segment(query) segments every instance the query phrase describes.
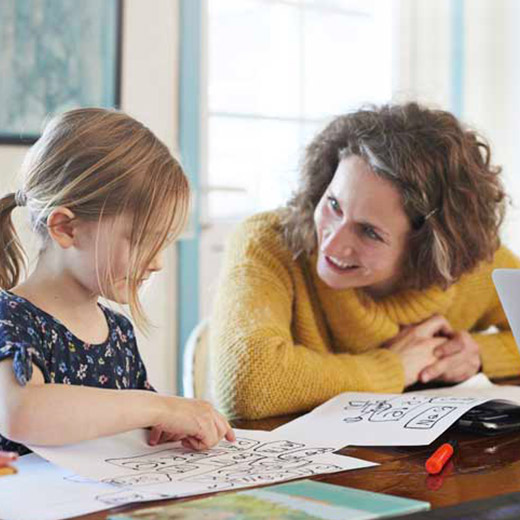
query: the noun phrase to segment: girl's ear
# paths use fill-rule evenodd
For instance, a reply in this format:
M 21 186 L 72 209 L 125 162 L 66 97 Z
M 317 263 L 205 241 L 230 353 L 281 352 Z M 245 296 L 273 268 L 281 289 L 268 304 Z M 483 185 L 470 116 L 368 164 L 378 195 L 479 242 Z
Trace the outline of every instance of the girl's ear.
M 47 228 L 50 238 L 59 246 L 64 249 L 71 247 L 74 243 L 77 229 L 77 222 L 74 213 L 66 207 L 57 207 L 51 212 L 47 218 Z

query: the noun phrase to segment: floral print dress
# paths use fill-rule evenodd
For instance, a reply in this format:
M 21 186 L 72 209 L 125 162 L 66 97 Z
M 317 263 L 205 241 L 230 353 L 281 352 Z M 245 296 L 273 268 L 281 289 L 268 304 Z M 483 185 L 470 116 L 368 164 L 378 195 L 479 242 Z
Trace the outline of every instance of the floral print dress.
M 9 358 L 13 360 L 14 375 L 19 384 L 23 386 L 31 379 L 34 365 L 40 369 L 46 383 L 81 385 L 112 389 L 138 389 L 153 390 L 147 379 L 146 370 L 138 350 L 133 327 L 127 318 L 100 304 L 109 326 L 109 334 L 105 342 L 98 344 L 88 344 L 75 337 L 60 321 L 23 298 L 4 290 L 0 290 L 0 361 Z M 21 454 L 30 452 L 25 446 L 12 442 L 0 435 L 0 450 L 16 451 Z

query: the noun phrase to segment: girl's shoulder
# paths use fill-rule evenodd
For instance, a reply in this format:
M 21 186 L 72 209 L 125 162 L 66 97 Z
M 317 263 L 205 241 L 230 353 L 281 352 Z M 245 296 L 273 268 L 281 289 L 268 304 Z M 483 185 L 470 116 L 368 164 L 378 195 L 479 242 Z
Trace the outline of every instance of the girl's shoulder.
M 14 342 L 28 343 L 32 345 L 40 344 L 46 336 L 54 327 L 53 318 L 24 298 L 17 295 L 9 291 L 0 289 L 0 343 L 8 342 L 10 344 Z
M 0 292 L 0 320 L 8 319 L 15 319 L 18 321 L 22 321 L 35 320 L 36 316 L 40 313 L 42 318 L 45 313 L 33 305 L 27 300 L 9 291 L 1 289 Z

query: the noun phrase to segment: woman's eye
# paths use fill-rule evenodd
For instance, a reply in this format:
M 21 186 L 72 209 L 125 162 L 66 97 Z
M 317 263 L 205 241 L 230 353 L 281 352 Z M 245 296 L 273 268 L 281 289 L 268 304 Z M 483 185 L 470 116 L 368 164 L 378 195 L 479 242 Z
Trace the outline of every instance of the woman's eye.
M 364 226 L 363 229 L 364 234 L 369 238 L 373 240 L 377 240 L 379 241 L 383 240 L 381 238 L 375 231 L 372 227 L 368 226 Z
M 340 212 L 341 209 L 339 204 L 337 200 L 333 197 L 329 196 L 327 198 L 329 202 L 330 207 L 332 208 L 334 212 Z

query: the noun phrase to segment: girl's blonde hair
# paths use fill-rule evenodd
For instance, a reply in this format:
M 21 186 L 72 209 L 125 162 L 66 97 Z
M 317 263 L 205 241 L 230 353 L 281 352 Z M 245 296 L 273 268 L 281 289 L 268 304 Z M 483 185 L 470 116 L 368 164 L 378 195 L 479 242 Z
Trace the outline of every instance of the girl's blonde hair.
M 85 108 L 69 111 L 51 120 L 40 138 L 30 150 L 22 166 L 23 186 L 18 192 L 8 194 L 0 199 L 0 288 L 10 289 L 17 284 L 26 266 L 26 256 L 11 219 L 12 210 L 19 205 L 26 205 L 29 210 L 32 227 L 45 243 L 48 238 L 47 218 L 54 209 L 60 206 L 70 209 L 78 219 L 94 221 L 127 213 L 132 216 L 131 251 L 127 277 L 130 311 L 138 326 L 146 326 L 147 322 L 138 295 L 138 288 L 148 266 L 167 242 L 179 234 L 186 222 L 189 205 L 189 186 L 180 164 L 174 159 L 165 145 L 144 125 L 122 112 L 97 108 Z M 109 283 L 115 283 L 109 270 Z

